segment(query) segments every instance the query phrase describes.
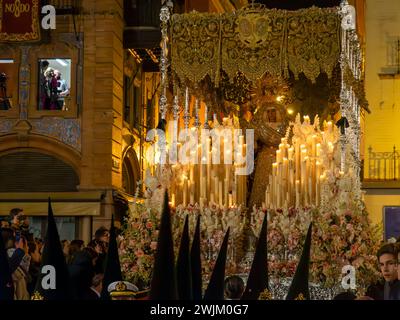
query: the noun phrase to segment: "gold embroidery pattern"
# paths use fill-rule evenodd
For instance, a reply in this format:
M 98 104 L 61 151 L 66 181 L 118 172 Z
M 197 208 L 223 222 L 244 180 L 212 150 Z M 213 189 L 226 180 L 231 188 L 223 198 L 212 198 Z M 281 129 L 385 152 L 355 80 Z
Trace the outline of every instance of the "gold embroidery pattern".
M 300 73 L 304 73 L 313 82 L 321 72 L 326 72 L 330 77 L 340 55 L 340 17 L 336 8 L 311 8 L 294 11 L 267 9 L 262 5 L 250 5 L 232 13 L 217 14 L 213 13 L 201 13 L 195 12 L 186 14 L 174 15 L 171 22 L 171 30 L 172 68 L 182 82 L 189 80 L 196 83 L 208 76 L 218 85 L 220 69 L 224 70 L 231 81 L 239 71 L 251 82 L 262 77 L 266 73 L 274 76 L 289 75 L 289 69 L 297 78 Z
M 2 10 L 3 6 L 3 2 L 4 1 L 0 0 L 0 41 L 14 42 L 27 41 L 36 41 L 40 40 L 39 25 L 39 0 L 32 0 L 32 22 L 31 26 L 32 32 L 27 32 L 23 34 L 15 33 L 8 33 L 2 32 L 1 27 L 3 18 L 3 14 Z
M 126 283 L 120 282 L 118 282 L 115 287 L 116 291 L 125 291 L 127 288 L 125 284 Z
M 282 66 L 282 47 L 285 31 L 285 19 L 286 11 L 278 10 L 267 10 L 259 6 L 254 7 L 252 6 L 239 11 L 237 15 L 225 14 L 222 23 L 222 68 L 231 80 L 239 70 L 251 81 L 261 78 L 266 72 L 277 76 L 281 74 Z
M 214 80 L 217 77 L 219 53 L 220 25 L 219 15 L 213 14 L 207 15 L 206 20 L 204 15 L 196 12 L 186 14 L 172 15 L 172 25 L 171 29 L 172 35 L 172 39 L 171 62 L 173 66 L 173 70 L 178 74 L 183 83 L 187 79 L 195 83 L 199 82 L 208 75 Z
M 297 300 L 305 300 L 305 298 L 303 294 L 301 293 L 294 299 Z
M 340 20 L 338 15 L 336 9 L 321 9 L 313 7 L 309 9 L 294 11 L 288 19 L 287 37 L 288 41 L 287 47 L 288 55 L 288 64 L 289 68 L 294 74 L 297 79 L 298 74 L 303 72 L 306 77 L 314 81 L 321 72 L 326 72 L 330 79 L 334 67 L 339 60 L 340 52 Z
M 37 291 L 35 291 L 31 298 L 31 300 L 44 300 L 44 297 Z
M 268 289 L 265 289 L 264 291 L 260 293 L 258 300 L 271 300 L 273 299 L 272 294 Z

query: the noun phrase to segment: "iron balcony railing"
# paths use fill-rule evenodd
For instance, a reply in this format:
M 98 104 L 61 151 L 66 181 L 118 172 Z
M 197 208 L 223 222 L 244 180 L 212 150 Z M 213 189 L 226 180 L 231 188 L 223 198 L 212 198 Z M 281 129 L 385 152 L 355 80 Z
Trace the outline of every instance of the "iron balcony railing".
M 80 11 L 82 7 L 82 0 L 43 0 L 42 3 L 44 5 L 48 4 L 54 6 L 56 10 L 56 14 L 59 15 L 78 14 Z
M 367 160 L 368 172 L 366 172 L 366 176 L 364 178 L 368 180 L 391 181 L 400 180 L 400 155 L 395 146 L 393 147 L 393 151 L 389 152 L 374 152 L 371 146 L 368 149 L 368 158 Z
M 81 6 L 81 0 L 48 0 L 47 3 L 54 6 L 57 9 L 70 9 L 72 8 Z

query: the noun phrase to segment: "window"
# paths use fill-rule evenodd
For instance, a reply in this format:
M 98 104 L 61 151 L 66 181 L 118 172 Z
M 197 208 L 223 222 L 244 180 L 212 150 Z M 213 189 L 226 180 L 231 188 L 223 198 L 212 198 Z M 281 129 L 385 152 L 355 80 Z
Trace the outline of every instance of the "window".
M 0 110 L 9 110 L 16 106 L 17 102 L 16 99 L 17 99 L 16 95 L 18 84 L 18 71 L 16 63 L 13 59 L 0 59 Z
M 38 95 L 37 110 L 53 110 L 68 111 L 70 108 L 71 68 L 71 59 L 54 58 L 56 59 L 39 59 L 38 64 Z
M 124 121 L 128 123 L 129 125 L 130 121 L 130 119 L 131 113 L 130 115 L 131 110 L 132 102 L 130 87 L 130 78 L 126 76 L 124 76 Z
M 77 217 L 55 217 L 55 220 L 60 239 L 61 240 L 68 240 L 70 241 L 76 239 L 78 235 L 77 230 Z M 32 232 L 34 237 L 39 238 L 44 240 L 46 235 L 47 227 L 47 217 L 30 217 L 30 232 Z
M 77 118 L 80 112 L 83 98 L 83 46 L 80 33 L 79 38 L 73 33 L 57 33 L 57 37 L 50 43 L 35 47 L 29 51 L 30 79 L 30 90 L 28 106 L 27 110 L 29 118 L 57 117 L 68 118 Z
M 397 239 L 398 238 L 400 237 L 400 206 L 391 207 L 387 206 L 383 208 L 384 220 L 384 234 L 385 240 L 386 240 L 393 237 Z
M 122 188 L 126 193 L 131 194 L 135 194 L 136 188 L 136 183 L 135 178 L 136 178 L 133 171 L 131 163 L 130 163 L 129 159 L 125 158 L 123 162 L 122 171 Z
M 129 128 L 134 128 L 140 131 L 141 119 L 141 91 L 140 82 L 132 79 L 126 76 L 124 78 L 124 121 L 129 124 Z

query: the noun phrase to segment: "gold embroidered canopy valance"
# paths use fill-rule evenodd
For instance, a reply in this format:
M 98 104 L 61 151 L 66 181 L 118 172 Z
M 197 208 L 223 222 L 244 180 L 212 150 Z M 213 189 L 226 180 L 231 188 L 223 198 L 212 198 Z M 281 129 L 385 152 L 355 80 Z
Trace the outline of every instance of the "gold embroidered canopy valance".
M 330 77 L 335 66 L 339 62 L 340 48 L 341 18 L 338 13 L 338 8 L 312 8 L 295 11 L 268 9 L 262 6 L 252 5 L 231 13 L 218 14 L 214 13 L 202 13 L 194 12 L 185 14 L 173 15 L 171 21 L 170 35 L 171 43 L 171 65 L 172 69 L 181 81 L 189 81 L 196 83 L 208 76 L 218 86 L 221 69 L 225 72 L 231 80 L 239 72 L 243 73 L 248 80 L 254 81 L 267 73 L 273 76 L 289 76 L 289 69 L 296 78 L 302 73 L 313 82 L 321 72 L 325 72 Z

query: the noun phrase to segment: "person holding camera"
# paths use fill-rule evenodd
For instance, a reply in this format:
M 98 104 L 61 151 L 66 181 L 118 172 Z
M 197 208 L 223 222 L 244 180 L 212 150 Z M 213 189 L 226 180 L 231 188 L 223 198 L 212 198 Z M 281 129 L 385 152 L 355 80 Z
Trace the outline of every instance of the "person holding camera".
M 1 73 L 0 74 L 0 110 L 7 110 L 11 109 L 11 104 L 8 96 L 7 95 L 7 75 L 3 72 Z
M 1 235 L 0 235 L 3 239 L 8 258 L 8 262 L 13 282 L 14 292 L 14 300 L 29 300 L 30 296 L 27 288 L 27 284 L 29 277 L 29 272 L 30 262 L 31 258 L 28 252 L 28 243 L 24 236 L 22 235 L 20 231 L 15 231 L 10 228 L 2 228 L 1 231 Z
M 33 236 L 33 234 L 29 232 L 29 221 L 28 217 L 24 214 L 23 209 L 19 208 L 12 208 L 10 212 L 10 219 L 11 229 L 13 229 L 15 233 L 20 232 L 28 242 L 32 242 L 34 241 Z

